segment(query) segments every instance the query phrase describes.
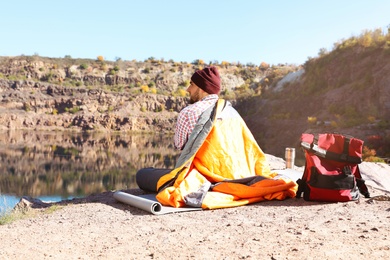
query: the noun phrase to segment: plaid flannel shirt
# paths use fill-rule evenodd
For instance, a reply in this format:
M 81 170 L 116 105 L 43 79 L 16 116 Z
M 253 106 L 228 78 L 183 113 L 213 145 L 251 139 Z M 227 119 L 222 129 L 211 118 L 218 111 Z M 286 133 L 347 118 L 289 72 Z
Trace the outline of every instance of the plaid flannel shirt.
M 205 97 L 201 100 L 184 108 L 179 114 L 176 125 L 174 139 L 174 143 L 176 148 L 182 150 L 184 147 L 196 124 L 201 114 L 208 108 L 216 103 L 218 99 L 218 95 L 212 94 Z

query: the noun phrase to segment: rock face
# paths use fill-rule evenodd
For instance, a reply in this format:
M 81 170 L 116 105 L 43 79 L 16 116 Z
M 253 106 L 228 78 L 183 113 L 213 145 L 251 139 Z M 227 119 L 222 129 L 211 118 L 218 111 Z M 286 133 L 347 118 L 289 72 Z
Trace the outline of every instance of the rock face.
M 189 80 L 195 70 L 201 69 L 208 65 L 201 62 L 191 63 L 175 62 L 171 61 L 167 62 L 158 60 L 150 59 L 144 62 L 130 61 L 123 61 L 119 60 L 115 62 L 94 60 L 87 60 L 66 58 L 62 59 L 50 58 L 35 56 L 29 57 L 24 56 L 20 57 L 0 57 L 0 76 L 6 77 L 10 79 L 15 78 L 52 83 L 69 86 L 91 86 L 95 87 L 114 86 L 120 86 L 124 88 L 134 88 L 143 85 L 156 88 L 161 92 L 170 93 L 175 91 L 179 88 L 188 85 Z M 291 71 L 295 71 L 299 68 L 294 65 L 289 66 L 283 65 L 272 67 L 258 67 L 253 65 L 248 67 L 238 64 L 228 64 L 220 65 L 216 64 L 219 68 L 221 77 L 222 91 L 232 91 L 246 84 L 254 88 L 258 87 L 258 84 L 266 79 L 269 84 Z
M 1 104 L 0 109 L 0 127 L 4 129 L 40 129 L 55 130 L 74 129 L 78 130 L 139 131 L 171 131 L 178 111 L 187 103 L 184 97 L 173 97 L 155 94 L 138 94 L 107 92 L 97 89 L 77 88 L 65 87 L 48 83 L 28 81 L 12 81 L 0 79 Z
M 118 131 L 159 131 L 172 132 L 177 114 L 186 104 L 185 87 L 194 71 L 205 66 L 204 64 L 196 64 L 165 62 L 150 59 L 144 62 L 128 61 L 107 62 L 96 60 L 77 60 L 69 58 L 60 59 L 37 57 L 24 57 L 0 57 L 0 128 L 7 129 L 33 129 L 60 130 L 64 129 L 83 130 Z M 260 69 L 256 67 L 242 68 L 239 64 L 220 67 L 222 87 L 223 93 L 230 93 L 234 90 L 244 85 L 246 91 L 260 91 L 263 86 L 260 82 L 268 77 L 267 84 L 276 77 L 269 67 Z M 285 67 L 285 74 L 296 67 Z

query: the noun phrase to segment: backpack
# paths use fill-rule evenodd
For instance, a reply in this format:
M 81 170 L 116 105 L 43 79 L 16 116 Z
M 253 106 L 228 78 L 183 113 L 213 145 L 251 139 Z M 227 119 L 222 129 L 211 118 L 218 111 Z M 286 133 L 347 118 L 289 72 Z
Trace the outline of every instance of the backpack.
M 297 180 L 298 185 L 297 198 L 301 197 L 303 192 L 303 198 L 308 201 L 346 202 L 359 199 L 359 192 L 369 199 L 370 195 L 362 177 L 358 166 L 362 161 L 362 153 L 363 141 L 353 137 L 330 133 L 316 134 L 304 133 L 301 137 L 301 145 L 304 150 L 306 159 L 304 171 L 301 179 Z

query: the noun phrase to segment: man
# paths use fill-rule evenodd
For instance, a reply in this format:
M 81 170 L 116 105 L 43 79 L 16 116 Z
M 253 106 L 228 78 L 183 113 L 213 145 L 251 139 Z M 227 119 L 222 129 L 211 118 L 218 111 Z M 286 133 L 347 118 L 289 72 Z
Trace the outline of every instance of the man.
M 197 71 L 192 75 L 190 84 L 186 91 L 190 93 L 190 105 L 183 109 L 180 113 L 178 117 L 175 131 L 174 142 L 176 148 L 182 150 L 197 122 L 201 114 L 207 109 L 212 106 L 217 102 L 220 89 L 220 78 L 219 73 L 216 67 L 209 67 Z
M 176 148 L 182 150 L 174 169 L 162 169 L 148 168 L 138 171 L 136 177 L 137 184 L 141 189 L 158 193 L 156 197 L 160 203 L 174 207 L 183 207 L 188 206 L 208 209 L 239 206 L 264 200 L 281 199 L 295 196 L 297 185 L 292 181 L 271 172 L 264 153 L 258 145 L 252 134 L 241 117 L 228 101 L 217 98 L 220 91 L 220 76 L 216 67 L 208 67 L 194 73 L 191 78 L 191 83 L 187 90 L 190 94 L 190 105 L 184 108 L 179 114 L 175 131 L 174 141 Z

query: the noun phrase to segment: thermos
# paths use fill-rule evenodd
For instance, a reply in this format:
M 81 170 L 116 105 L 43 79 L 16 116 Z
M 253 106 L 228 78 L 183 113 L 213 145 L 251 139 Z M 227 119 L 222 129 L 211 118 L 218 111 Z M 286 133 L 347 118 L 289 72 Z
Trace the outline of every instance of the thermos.
M 295 148 L 286 148 L 285 153 L 286 168 L 288 169 L 292 169 L 294 168 L 295 156 Z

